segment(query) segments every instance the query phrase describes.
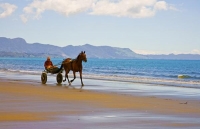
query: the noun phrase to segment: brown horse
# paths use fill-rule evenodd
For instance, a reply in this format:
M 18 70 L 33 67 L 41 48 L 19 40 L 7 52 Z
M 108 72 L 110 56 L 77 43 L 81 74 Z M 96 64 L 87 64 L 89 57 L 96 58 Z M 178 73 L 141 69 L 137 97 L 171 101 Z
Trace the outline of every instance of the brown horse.
M 62 81 L 65 82 L 67 77 L 69 85 L 71 85 L 71 83 L 75 80 L 76 76 L 76 72 L 79 72 L 80 73 L 81 85 L 82 83 L 81 89 L 84 85 L 82 79 L 82 69 L 83 69 L 82 65 L 82 61 L 87 62 L 87 60 L 86 56 L 85 51 L 83 53 L 83 51 L 76 57 L 78 58 L 74 59 L 68 58 L 64 60 L 62 64 L 65 70 L 65 79 Z M 71 70 L 73 71 L 74 79 L 73 79 L 70 81 L 69 82 L 68 74 L 70 71 Z

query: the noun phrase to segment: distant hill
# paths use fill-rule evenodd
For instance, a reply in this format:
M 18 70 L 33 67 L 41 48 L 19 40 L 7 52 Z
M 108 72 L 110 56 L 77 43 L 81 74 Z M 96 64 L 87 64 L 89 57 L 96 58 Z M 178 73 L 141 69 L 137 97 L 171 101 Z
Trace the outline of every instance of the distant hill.
M 52 45 L 48 45 L 39 43 L 31 43 L 33 44 L 27 43 L 24 39 L 20 38 L 17 38 L 11 39 L 3 37 L 0 37 L 0 57 L 45 57 L 49 55 L 49 56 L 56 57 L 68 57 L 75 58 L 82 51 L 86 51 L 87 57 L 90 58 L 104 58 L 123 59 L 143 58 L 143 56 L 138 54 L 127 48 L 121 48 L 106 46 L 93 46 L 89 44 L 87 44 L 80 46 L 75 46 L 69 45 L 65 47 L 60 47 Z
M 122 48 L 107 46 L 95 46 L 88 44 L 77 46 L 70 45 L 63 47 L 39 43 L 28 43 L 22 38 L 16 38 L 12 39 L 3 37 L 0 37 L 0 57 L 45 57 L 49 56 L 54 57 L 61 57 L 65 58 L 68 57 L 72 58 L 76 58 L 78 54 L 82 51 L 86 51 L 87 57 L 88 58 L 97 58 L 118 59 L 159 59 L 188 60 L 200 60 L 200 55 L 196 54 L 180 54 L 176 55 L 172 54 L 166 55 L 141 55 L 134 52 L 128 48 Z

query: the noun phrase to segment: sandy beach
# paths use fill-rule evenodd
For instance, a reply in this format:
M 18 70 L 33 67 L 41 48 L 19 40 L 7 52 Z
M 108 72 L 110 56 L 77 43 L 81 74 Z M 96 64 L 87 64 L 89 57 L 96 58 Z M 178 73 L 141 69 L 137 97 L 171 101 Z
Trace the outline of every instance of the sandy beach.
M 51 129 L 55 128 L 66 129 L 70 129 L 109 128 L 113 129 L 128 128 L 167 128 L 200 128 L 200 101 L 196 99 L 192 99 L 165 97 L 160 97 L 152 95 L 142 96 L 135 94 L 121 94 L 113 92 L 107 92 L 95 90 L 89 90 L 86 88 L 88 84 L 80 91 L 78 84 L 74 87 L 63 84 L 63 85 L 50 84 L 42 85 L 39 81 L 37 82 L 25 80 L 9 80 L 1 77 L 0 82 L 0 128 L 5 129 L 21 129 L 25 128 L 34 129 Z M 116 82 L 111 82 L 112 85 L 116 85 Z M 99 85 L 104 85 L 103 81 Z M 92 87 L 92 82 L 89 87 Z

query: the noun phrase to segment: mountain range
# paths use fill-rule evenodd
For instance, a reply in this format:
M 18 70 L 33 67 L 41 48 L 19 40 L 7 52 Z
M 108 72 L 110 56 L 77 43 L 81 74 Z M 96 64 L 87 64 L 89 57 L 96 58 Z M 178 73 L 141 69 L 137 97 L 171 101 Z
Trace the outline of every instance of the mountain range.
M 82 51 L 86 51 L 87 57 L 90 58 L 117 58 L 121 59 L 128 58 L 142 58 L 142 55 L 137 54 L 127 48 L 121 48 L 106 46 L 93 46 L 89 44 L 82 45 L 80 46 L 76 46 L 70 45 L 63 47 L 38 43 L 31 43 L 33 44 L 28 43 L 22 38 L 17 38 L 11 39 L 3 37 L 0 37 L 0 55 L 1 57 L 10 56 L 14 56 L 19 57 L 17 56 L 24 57 L 44 57 L 48 56 L 59 57 L 69 57 L 74 58 Z
M 70 45 L 63 47 L 56 46 L 47 44 L 37 43 L 28 43 L 22 38 L 14 38 L 12 39 L 4 37 L 0 37 L 0 57 L 44 57 L 48 56 L 55 57 L 64 57 L 64 58 L 68 57 L 72 58 L 76 58 L 78 54 L 82 51 L 86 51 L 87 57 L 88 58 L 96 58 L 117 59 L 189 59 L 200 60 L 200 55 L 186 54 L 182 54 L 176 55 L 172 54 L 166 55 L 144 55 L 138 54 L 134 52 L 128 48 L 122 48 L 107 46 L 95 46 L 88 44 L 77 46 Z

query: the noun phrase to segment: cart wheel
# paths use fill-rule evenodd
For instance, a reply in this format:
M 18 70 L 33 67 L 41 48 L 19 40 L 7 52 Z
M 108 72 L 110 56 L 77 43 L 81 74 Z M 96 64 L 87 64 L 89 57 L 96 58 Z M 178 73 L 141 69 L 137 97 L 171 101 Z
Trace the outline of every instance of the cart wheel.
M 42 84 L 46 84 L 47 80 L 47 74 L 46 73 L 42 73 L 41 76 L 41 78 Z
M 62 83 L 63 79 L 63 77 L 61 73 L 58 73 L 57 76 L 57 83 L 60 84 Z

